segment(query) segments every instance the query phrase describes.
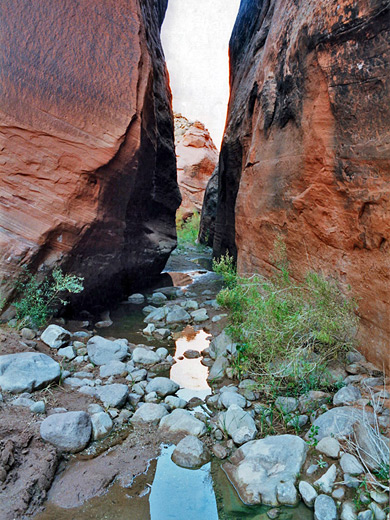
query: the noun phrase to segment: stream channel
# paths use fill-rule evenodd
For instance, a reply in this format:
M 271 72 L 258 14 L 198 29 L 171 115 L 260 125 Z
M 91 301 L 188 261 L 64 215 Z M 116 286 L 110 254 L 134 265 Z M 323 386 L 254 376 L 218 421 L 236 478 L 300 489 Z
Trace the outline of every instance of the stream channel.
M 36 516 L 36 520 L 206 520 L 269 520 L 267 513 L 271 508 L 263 506 L 247 506 L 243 504 L 221 468 L 221 461 L 213 457 L 209 463 L 195 470 L 178 467 L 170 458 L 175 446 L 161 444 L 161 454 L 149 463 L 147 471 L 135 478 L 128 488 L 115 481 L 104 495 L 90 499 L 78 508 L 62 509 L 48 502 L 43 513 Z M 187 401 L 193 397 L 204 398 L 212 392 L 207 382 L 208 368 L 200 363 L 201 358 L 185 359 L 182 354 L 189 349 L 200 352 L 209 345 L 210 332 L 200 325 L 193 327 L 188 326 L 174 334 L 171 340 L 157 341 L 153 338 L 147 339 L 141 332 L 145 326 L 142 308 L 147 304 L 137 305 L 124 303 L 111 312 L 112 326 L 99 332 L 103 336 L 128 339 L 132 343 L 141 343 L 166 347 L 176 360 L 168 375 L 181 386 L 177 395 Z M 211 253 L 199 253 L 195 248 L 171 256 L 161 280 L 151 290 L 172 285 L 199 302 L 214 299 L 221 287 L 221 280 L 211 269 Z M 280 508 L 279 520 L 313 520 L 313 512 L 301 502 L 296 508 L 284 507 Z M 210 307 L 206 307 L 210 316 L 223 313 L 222 309 L 209 313 Z

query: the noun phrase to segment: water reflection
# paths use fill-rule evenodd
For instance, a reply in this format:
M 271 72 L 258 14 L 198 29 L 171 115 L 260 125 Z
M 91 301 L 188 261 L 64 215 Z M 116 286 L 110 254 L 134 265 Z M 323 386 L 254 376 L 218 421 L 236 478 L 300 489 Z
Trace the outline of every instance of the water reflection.
M 210 462 L 197 470 L 192 470 L 181 468 L 172 462 L 171 455 L 175 446 L 171 446 L 162 448 L 162 453 L 157 462 L 156 472 L 149 500 L 151 520 L 218 520 L 217 505 L 210 472 Z
M 208 368 L 201 364 L 200 358 L 191 359 L 183 358 L 184 351 L 193 350 L 200 352 L 204 349 L 209 346 L 208 334 L 203 330 L 195 331 L 193 327 L 187 326 L 180 334 L 176 341 L 176 348 L 174 356 L 177 363 L 171 367 L 170 378 L 177 382 L 182 387 L 178 394 L 182 398 L 188 400 L 194 397 L 204 398 L 212 392 L 207 382 Z

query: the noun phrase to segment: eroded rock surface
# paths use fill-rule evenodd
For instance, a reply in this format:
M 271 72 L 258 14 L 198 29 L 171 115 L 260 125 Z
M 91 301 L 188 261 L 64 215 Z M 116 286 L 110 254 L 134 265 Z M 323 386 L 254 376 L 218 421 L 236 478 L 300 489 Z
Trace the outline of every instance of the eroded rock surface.
M 3 40 L 0 88 L 3 93 L 0 103 L 1 192 L 0 207 L 0 279 L 2 283 L 2 296 L 10 297 L 15 277 L 24 263 L 33 270 L 50 269 L 57 264 L 84 277 L 85 291 L 79 295 L 83 303 L 93 295 L 93 300 L 112 298 L 116 287 L 131 286 L 133 280 L 159 273 L 175 244 L 175 211 L 181 201 L 176 181 L 173 123 L 167 74 L 159 34 L 168 0 L 111 0 L 98 6 L 91 0 L 80 3 L 66 0 L 59 5 L 38 0 L 31 6 L 20 0 L 5 0 L 0 7 Z
M 267 275 L 273 269 L 270 257 L 276 237 L 282 235 L 294 277 L 301 278 L 308 269 L 321 270 L 327 275 L 336 275 L 345 287 L 350 284 L 358 300 L 362 319 L 361 348 L 375 363 L 388 362 L 388 338 L 390 330 L 390 277 L 389 246 L 390 242 L 389 125 L 390 112 L 389 51 L 389 3 L 379 0 L 358 2 L 346 0 L 340 2 L 279 0 L 263 1 L 250 0 L 242 2 L 230 44 L 231 68 L 231 95 L 227 124 L 219 162 L 219 202 L 213 252 L 218 255 L 227 249 L 238 257 L 238 268 L 241 273 L 257 271 Z

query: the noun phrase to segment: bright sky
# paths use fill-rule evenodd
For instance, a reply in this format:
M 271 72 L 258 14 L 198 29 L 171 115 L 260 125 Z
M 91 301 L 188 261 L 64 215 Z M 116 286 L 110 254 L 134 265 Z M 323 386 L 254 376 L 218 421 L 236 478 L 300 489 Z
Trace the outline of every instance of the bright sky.
M 168 7 L 162 30 L 162 41 L 170 77 L 171 87 L 173 95 L 173 109 L 191 120 L 198 120 L 204 123 L 210 132 L 215 144 L 219 149 L 225 124 L 227 105 L 229 94 L 229 77 L 228 44 L 238 10 L 240 0 L 169 0 Z

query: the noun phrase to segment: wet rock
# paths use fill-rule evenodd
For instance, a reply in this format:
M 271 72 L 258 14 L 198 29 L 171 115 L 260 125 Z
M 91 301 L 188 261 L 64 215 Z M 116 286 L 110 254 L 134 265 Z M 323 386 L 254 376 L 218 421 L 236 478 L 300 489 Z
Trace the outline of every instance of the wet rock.
M 134 293 L 128 297 L 128 302 L 134 304 L 143 304 L 145 299 L 143 294 L 138 293 Z
M 325 493 L 331 493 L 336 479 L 337 473 L 337 468 L 335 464 L 333 464 L 326 472 L 323 476 L 314 482 L 314 485 L 318 487 L 319 489 Z
M 189 313 L 181 307 L 177 305 L 173 305 L 175 306 L 170 307 L 167 314 L 166 319 L 166 323 L 169 324 L 184 323 L 188 323 L 191 319 L 191 317 Z
M 40 339 L 47 345 L 51 348 L 58 349 L 68 344 L 71 336 L 70 332 L 63 328 L 57 325 L 52 324 L 47 327 L 41 335 Z
M 316 447 L 316 450 L 324 454 L 329 457 L 334 458 L 338 458 L 339 453 L 341 448 L 340 444 L 337 439 L 329 436 L 330 437 L 325 437 L 321 439 L 318 443 Z
M 227 409 L 233 404 L 238 406 L 241 408 L 245 408 L 247 403 L 245 397 L 240 394 L 236 393 L 238 392 L 233 392 L 225 391 L 220 394 L 219 400 L 219 404 L 225 408 Z
M 197 309 L 199 310 L 192 311 L 190 314 L 192 318 L 195 323 L 200 323 L 208 320 L 210 318 L 209 317 L 205 309 Z
M 363 411 L 352 407 L 342 406 L 330 410 L 319 416 L 313 423 L 313 428 L 318 428 L 318 433 L 315 439 L 320 440 L 325 437 L 333 436 L 338 439 L 350 435 L 353 431 L 354 424 L 357 424 L 363 420 Z M 367 418 L 371 417 L 371 414 L 366 413 Z M 308 440 L 308 433 L 306 437 Z
M 278 436 L 272 436 L 259 440 L 249 442 L 240 447 L 231 457 L 229 463 L 225 463 L 223 468 L 244 503 L 251 505 L 258 504 L 263 504 L 275 506 L 279 505 L 277 497 L 277 488 L 280 483 L 288 484 L 294 486 L 296 479 L 305 461 L 308 446 L 303 440 L 296 436 L 290 435 L 282 435 Z
M 91 415 L 92 433 L 92 440 L 98 440 L 102 439 L 108 435 L 111 431 L 113 427 L 113 423 L 111 418 L 109 414 L 104 412 L 99 412 Z
M 257 433 L 257 429 L 254 421 L 250 414 L 237 405 L 232 404 L 227 411 L 219 414 L 218 424 L 222 431 L 228 434 L 238 446 L 254 439 Z
M 182 467 L 191 469 L 198 468 L 209 462 L 210 458 L 209 452 L 203 442 L 199 440 L 196 436 L 190 435 L 183 438 L 178 444 L 172 454 L 172 459 L 174 463 Z
M 164 322 L 165 319 L 168 313 L 168 308 L 166 307 L 163 307 L 155 309 L 148 314 L 144 320 L 145 323 L 154 323 Z
M 128 354 L 128 348 L 124 342 L 115 341 L 111 341 L 99 336 L 94 336 L 88 341 L 87 346 L 88 356 L 91 362 L 95 365 L 105 365 L 115 360 L 118 361 L 122 361 Z
M 34 390 L 40 389 L 59 379 L 61 370 L 59 364 L 47 355 L 35 352 L 25 352 L 0 356 L 0 388 L 4 391 L 13 393 L 30 392 Z
M 180 387 L 177 383 L 170 379 L 165 377 L 156 377 L 147 384 L 146 388 L 146 392 L 155 392 L 161 397 L 165 397 L 168 395 L 173 395 L 178 391 Z
M 297 504 L 299 500 L 297 491 L 294 484 L 295 483 L 289 482 L 280 482 L 277 486 L 276 490 L 278 503 L 282 505 L 288 505 L 293 506 Z
M 316 491 L 312 485 L 307 482 L 303 481 L 300 481 L 299 486 L 299 492 L 305 504 L 309 507 L 313 507 L 314 505 L 315 499 L 316 499 L 318 495 Z
M 141 406 L 134 414 L 131 419 L 131 423 L 137 426 L 157 426 L 162 418 L 168 415 L 168 412 L 164 406 L 160 404 L 146 403 Z
M 115 383 L 113 384 L 106 385 L 97 388 L 96 393 L 97 397 L 101 400 L 106 408 L 110 407 L 117 408 L 121 408 L 125 404 L 129 391 L 127 385 Z
M 80 411 L 69 412 L 50 415 L 41 423 L 40 430 L 41 437 L 46 441 L 52 443 L 58 450 L 74 453 L 80 451 L 86 447 L 91 437 L 91 433 L 92 429 L 90 417 L 87 413 Z
M 189 349 L 184 352 L 183 356 L 188 359 L 195 359 L 200 357 L 201 355 L 198 351 Z
M 161 360 L 160 359 L 156 352 L 153 351 L 145 348 L 139 347 L 138 347 L 133 351 L 132 358 L 133 362 L 136 363 L 144 365 L 151 365 L 159 362 Z
M 227 358 L 223 356 L 218 356 L 220 357 L 217 357 L 210 369 L 209 374 L 207 378 L 207 381 L 211 383 L 215 383 L 222 380 L 224 378 L 226 370 L 229 366 L 229 362 Z
M 281 411 L 284 414 L 288 414 L 297 410 L 299 402 L 296 398 L 279 396 L 275 401 L 275 405 L 277 409 Z
M 362 397 L 360 390 L 358 388 L 351 385 L 349 385 L 342 388 L 334 395 L 333 399 L 333 403 L 335 406 L 352 404 L 358 400 Z
M 152 335 L 156 329 L 156 327 L 153 323 L 149 323 L 143 330 L 143 334 L 148 335 Z
M 340 459 L 340 465 L 344 473 L 348 473 L 351 475 L 358 475 L 364 472 L 364 468 L 357 458 L 355 456 L 348 453 L 344 453 Z
M 164 303 L 168 300 L 167 299 L 166 295 L 160 292 L 156 292 L 150 297 L 148 297 L 148 302 L 157 305 Z
M 99 373 L 101 378 L 105 378 L 117 375 L 122 375 L 126 376 L 128 373 L 127 365 L 121 361 L 115 360 L 113 360 L 108 363 L 100 366 Z
M 314 505 L 314 520 L 337 520 L 337 511 L 336 506 L 334 500 L 330 497 L 326 495 L 319 495 L 316 499 Z
M 64 357 L 70 360 L 72 360 L 76 357 L 76 353 L 74 348 L 72 346 L 68 346 L 66 347 L 60 348 L 57 353 L 59 356 Z
M 168 415 L 161 420 L 159 427 L 159 433 L 163 439 L 174 439 L 179 437 L 183 437 L 187 435 L 202 436 L 206 431 L 206 427 L 204 423 L 193 416 L 189 411 L 181 409 L 175 409 Z

